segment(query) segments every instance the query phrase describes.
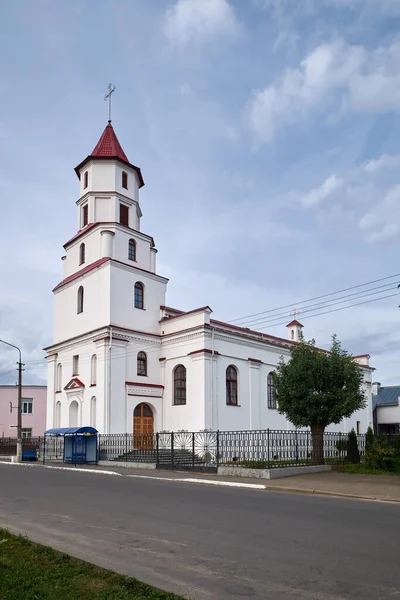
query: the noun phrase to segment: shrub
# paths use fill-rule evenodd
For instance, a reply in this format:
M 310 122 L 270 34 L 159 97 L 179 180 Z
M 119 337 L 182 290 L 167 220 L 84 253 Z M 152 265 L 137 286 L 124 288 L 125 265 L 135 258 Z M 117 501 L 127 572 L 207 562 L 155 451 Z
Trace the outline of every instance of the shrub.
M 365 451 L 367 452 L 372 451 L 375 445 L 376 441 L 376 440 L 375 436 L 371 427 L 369 426 L 367 430 L 366 436 L 365 447 Z
M 385 435 L 374 442 L 372 447 L 370 446 L 366 451 L 364 461 L 366 466 L 371 469 L 391 472 L 395 472 L 397 468 L 397 462 L 395 456 L 395 450 L 388 445 Z
M 348 439 L 344 438 L 342 438 L 336 441 L 335 445 L 338 452 L 340 456 L 346 454 L 348 445 Z
M 357 436 L 353 428 L 348 435 L 347 446 L 347 461 L 351 463 L 360 463 L 360 453 L 358 447 L 358 443 Z

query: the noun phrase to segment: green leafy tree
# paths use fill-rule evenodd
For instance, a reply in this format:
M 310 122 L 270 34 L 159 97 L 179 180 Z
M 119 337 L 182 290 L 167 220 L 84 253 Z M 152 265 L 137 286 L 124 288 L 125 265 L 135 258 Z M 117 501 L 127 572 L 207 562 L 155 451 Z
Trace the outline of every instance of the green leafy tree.
M 334 334 L 329 352 L 316 348 L 314 340 L 308 341 L 302 340 L 291 347 L 291 358 L 289 362 L 285 363 L 282 357 L 277 368 L 276 379 L 277 396 L 279 405 L 279 412 L 283 414 L 297 427 L 311 427 L 313 447 L 313 461 L 319 464 L 323 463 L 323 435 L 326 427 L 330 424 L 337 424 L 345 417 L 349 417 L 357 410 L 363 408 L 366 404 L 362 390 L 363 374 L 359 365 L 342 347 Z

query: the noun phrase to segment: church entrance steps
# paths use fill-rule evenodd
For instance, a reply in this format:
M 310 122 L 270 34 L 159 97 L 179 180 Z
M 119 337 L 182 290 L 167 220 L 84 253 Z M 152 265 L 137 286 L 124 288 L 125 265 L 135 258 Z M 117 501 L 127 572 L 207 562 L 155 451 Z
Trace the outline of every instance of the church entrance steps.
M 134 450 L 120 455 L 112 462 L 129 463 L 134 463 L 147 468 L 154 468 L 153 466 L 147 467 L 147 465 L 154 465 L 158 469 L 190 471 L 212 472 L 217 473 L 217 465 L 206 461 L 200 456 L 185 449 L 167 450 L 159 450 Z

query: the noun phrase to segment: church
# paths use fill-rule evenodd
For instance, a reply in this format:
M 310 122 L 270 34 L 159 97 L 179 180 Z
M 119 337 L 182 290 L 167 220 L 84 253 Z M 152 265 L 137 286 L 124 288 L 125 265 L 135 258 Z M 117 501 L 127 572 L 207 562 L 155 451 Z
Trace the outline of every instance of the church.
M 212 319 L 212 308 L 206 305 L 186 312 L 166 305 L 166 291 L 168 280 L 157 272 L 155 240 L 141 229 L 140 191 L 144 184 L 141 169 L 129 161 L 109 120 L 94 150 L 74 169 L 80 184 L 77 203 L 78 230 L 64 245 L 62 280 L 54 288 L 55 307 L 53 344 L 46 349 L 48 365 L 47 428 L 91 425 L 101 433 L 145 433 L 172 431 L 291 429 L 295 428 L 278 410 L 273 374 L 281 356 L 289 357 L 291 345 L 299 341 L 303 326 L 295 318 L 287 326 L 287 335 L 282 338 Z M 371 368 L 368 354 L 354 357 L 362 367 L 367 406 L 339 424 L 330 426 L 329 430 L 348 432 L 352 428 L 363 434 L 372 422 Z

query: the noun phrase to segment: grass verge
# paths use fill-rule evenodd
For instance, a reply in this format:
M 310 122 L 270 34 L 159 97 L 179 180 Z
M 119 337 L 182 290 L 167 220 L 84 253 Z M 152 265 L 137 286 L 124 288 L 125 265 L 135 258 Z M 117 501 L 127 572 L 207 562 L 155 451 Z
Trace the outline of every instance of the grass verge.
M 14 536 L 6 530 L 0 528 L 0 600 L 183 600 L 183 598 L 175 595 L 157 590 L 133 578 L 121 575 L 73 558 L 66 554 L 59 553 L 50 548 L 36 544 L 21 536 Z
M 377 475 L 395 475 L 400 476 L 400 470 L 398 467 L 395 471 L 391 471 L 379 469 L 373 469 L 362 463 L 358 464 L 344 464 L 336 467 L 335 470 L 346 473 L 353 474 L 365 474 L 370 475 L 368 474 Z

